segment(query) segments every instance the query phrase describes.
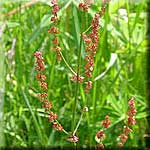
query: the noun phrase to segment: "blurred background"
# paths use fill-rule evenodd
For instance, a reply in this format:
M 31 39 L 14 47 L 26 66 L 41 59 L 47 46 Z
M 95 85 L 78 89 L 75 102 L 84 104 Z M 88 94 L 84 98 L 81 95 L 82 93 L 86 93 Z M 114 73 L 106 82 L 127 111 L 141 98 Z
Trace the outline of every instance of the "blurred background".
M 58 119 L 67 131 L 71 131 L 70 127 L 72 119 L 72 106 L 74 101 L 75 83 L 70 81 L 71 73 L 66 66 L 64 62 L 57 62 L 55 53 L 52 49 L 52 36 L 47 32 L 51 25 L 50 19 L 51 15 L 50 1 L 46 0 L 34 0 L 30 1 L 12 0 L 2 0 L 0 3 L 0 11 L 1 15 L 0 22 L 0 146 L 38 146 L 42 145 L 47 146 L 70 146 L 71 144 L 66 140 L 67 138 L 65 134 L 52 129 L 51 125 L 48 121 L 47 117 L 36 95 L 40 90 L 35 77 L 36 73 L 35 68 L 35 61 L 33 56 L 34 52 L 38 50 L 42 51 L 45 60 L 47 80 L 49 87 L 48 92 L 54 106 L 54 110 L 58 113 L 59 119 Z M 145 145 L 144 137 L 147 126 L 146 117 L 146 91 L 145 87 L 146 73 L 146 9 L 146 3 L 142 0 L 112 0 L 109 5 L 104 16 L 100 20 L 100 39 L 98 51 L 95 58 L 95 66 L 93 76 L 93 89 L 85 96 L 84 87 L 81 84 L 78 99 L 76 115 L 79 119 L 82 107 L 86 106 L 90 109 L 83 118 L 77 134 L 80 139 L 77 145 L 84 146 L 92 146 L 96 144 L 95 137 L 96 132 L 101 128 L 101 121 L 104 119 L 105 115 L 109 115 L 112 122 L 111 126 L 106 132 L 106 138 L 103 143 L 107 146 L 115 146 L 117 142 L 117 137 L 121 134 L 126 118 L 126 113 L 128 109 L 128 101 L 131 96 L 135 97 L 137 113 L 136 118 L 138 123 L 132 127 L 133 131 L 130 135 L 125 147 L 133 146 L 137 147 Z M 78 8 L 79 0 L 57 0 L 61 7 L 59 14 L 60 18 L 59 26 L 60 32 L 59 36 L 61 43 L 62 53 L 72 68 L 76 69 L 77 64 L 78 38 L 81 32 L 89 26 L 92 18 L 97 11 L 101 8 L 101 1 L 95 0 L 95 4 L 91 8 L 88 14 L 82 17 L 82 13 Z M 85 52 L 82 48 L 81 72 L 84 73 L 84 62 Z

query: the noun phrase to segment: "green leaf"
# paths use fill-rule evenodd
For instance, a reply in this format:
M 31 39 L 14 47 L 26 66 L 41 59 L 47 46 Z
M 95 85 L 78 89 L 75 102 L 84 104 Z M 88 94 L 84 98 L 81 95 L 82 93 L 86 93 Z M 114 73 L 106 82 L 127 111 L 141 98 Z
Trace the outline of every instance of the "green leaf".
M 111 53 L 111 57 L 108 65 L 106 69 L 106 70 L 96 77 L 95 77 L 94 81 L 96 81 L 104 77 L 107 72 L 112 68 L 110 67 L 114 67 L 113 66 L 116 62 L 118 58 L 117 54 L 115 53 Z
M 140 119 L 145 118 L 149 115 L 145 112 L 139 112 L 141 113 L 137 113 L 136 118 L 136 119 Z

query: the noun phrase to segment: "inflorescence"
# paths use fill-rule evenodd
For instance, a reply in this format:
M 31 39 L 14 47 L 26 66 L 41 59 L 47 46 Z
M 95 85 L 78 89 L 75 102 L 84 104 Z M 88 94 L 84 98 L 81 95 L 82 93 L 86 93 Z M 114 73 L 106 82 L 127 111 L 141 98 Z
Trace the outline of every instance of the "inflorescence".
M 51 18 L 51 23 L 52 21 L 54 25 L 48 30 L 48 34 L 49 33 L 53 35 L 53 39 L 52 41 L 53 45 L 53 49 L 56 53 L 57 57 L 57 60 L 60 61 L 62 60 L 60 52 L 61 52 L 61 49 L 59 45 L 59 38 L 58 36 L 59 32 L 59 28 L 57 27 L 59 19 L 58 15 L 59 9 L 60 11 L 60 6 L 58 5 L 57 0 L 51 0 L 52 8 L 51 13 L 52 11 L 53 16 Z
M 132 133 L 132 131 L 131 127 L 136 124 L 135 116 L 137 111 L 136 110 L 135 105 L 135 101 L 133 97 L 129 100 L 128 104 L 129 106 L 128 114 L 127 112 L 127 117 L 126 126 L 124 126 L 123 132 L 119 137 L 119 142 L 116 144 L 121 147 L 126 143 L 127 139 L 128 141 L 128 136 L 131 131 Z
M 46 109 L 45 110 L 48 114 L 48 121 L 52 123 L 52 127 L 57 130 L 62 131 L 63 129 L 62 125 L 57 121 L 58 115 L 52 111 L 53 106 L 51 101 L 48 100 L 48 85 L 46 81 L 46 75 L 42 73 L 45 69 L 45 65 L 44 60 L 42 56 L 41 52 L 37 51 L 34 54 L 35 59 L 36 57 L 36 67 L 37 73 L 36 77 L 39 82 L 40 87 L 43 92 L 38 94 L 39 100 L 42 104 L 42 107 Z

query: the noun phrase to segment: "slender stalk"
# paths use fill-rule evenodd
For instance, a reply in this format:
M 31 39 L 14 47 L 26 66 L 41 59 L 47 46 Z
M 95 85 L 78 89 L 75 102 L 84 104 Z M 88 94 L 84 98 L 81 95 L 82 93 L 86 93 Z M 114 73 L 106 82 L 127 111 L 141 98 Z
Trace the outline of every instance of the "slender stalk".
M 61 130 L 66 134 L 68 135 L 68 133 L 65 129 Z M 54 120 L 59 124 L 60 124 L 58 120 Z
M 75 75 L 77 75 L 77 74 L 68 63 L 63 55 L 61 51 L 59 52 L 64 62 L 70 71 Z
M 34 0 L 30 1 L 22 5 L 21 6 L 14 9 L 5 14 L 6 17 L 9 16 L 16 14 L 19 10 L 20 12 L 20 9 L 24 9 L 28 7 L 30 7 L 35 4 L 38 3 L 38 0 Z
M 81 34 L 84 34 L 90 30 L 92 26 L 91 25 Z
M 68 135 L 68 132 L 67 131 L 63 129 L 62 131 L 66 134 Z
M 75 99 L 73 107 L 73 111 L 72 118 L 73 119 L 72 122 L 72 131 L 74 131 L 75 122 L 75 118 L 76 108 L 78 96 L 79 85 L 79 81 L 77 80 L 76 85 L 75 95 Z M 80 36 L 80 44 L 78 53 L 77 68 L 77 79 L 79 78 L 80 70 L 81 55 L 82 43 L 82 36 Z
M 82 112 L 79 120 L 75 129 L 73 133 L 74 136 L 77 131 L 77 129 L 78 129 L 80 124 L 83 117 L 83 113 L 85 112 Z

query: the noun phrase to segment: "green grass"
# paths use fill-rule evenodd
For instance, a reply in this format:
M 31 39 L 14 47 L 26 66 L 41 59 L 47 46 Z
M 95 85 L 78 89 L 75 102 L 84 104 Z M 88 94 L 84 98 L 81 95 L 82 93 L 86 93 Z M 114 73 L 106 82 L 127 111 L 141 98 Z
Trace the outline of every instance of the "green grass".
M 47 80 L 49 85 L 48 94 L 49 92 L 49 99 L 53 100 L 54 109 L 58 114 L 59 120 L 67 131 L 71 131 L 72 117 L 72 108 L 74 104 L 75 92 L 75 83 L 69 80 L 72 74 L 64 62 L 57 63 L 55 54 L 52 50 L 52 37 L 46 32 L 51 25 L 50 20 L 51 13 L 49 5 L 45 1 L 36 3 L 29 7 L 22 9 L 10 16 L 4 17 L 8 12 L 27 2 L 15 2 L 5 1 L 2 4 L 3 18 L 0 23 L 0 27 L 5 24 L 6 26 L 3 32 L 3 40 L 2 45 L 4 48 L 0 50 L 0 57 L 2 61 L 0 63 L 0 71 L 6 76 L 0 80 L 0 87 L 5 89 L 3 101 L 4 105 L 0 111 L 4 111 L 4 130 L 5 142 L 0 141 L 0 145 L 23 146 L 37 145 L 54 146 L 72 146 L 66 140 L 67 136 L 63 133 L 61 134 L 51 128 L 51 125 L 48 123 L 47 116 L 41 106 L 35 94 L 40 92 L 35 76 L 36 72 L 34 68 L 34 59 L 33 54 L 37 49 L 42 51 L 45 59 Z M 84 115 L 77 133 L 80 138 L 79 145 L 85 145 L 92 146 L 96 144 L 95 139 L 96 132 L 101 128 L 100 121 L 103 120 L 105 115 L 109 114 L 113 123 L 107 133 L 107 137 L 104 142 L 106 146 L 115 146 L 117 137 L 120 133 L 124 124 L 125 115 L 127 110 L 127 102 L 130 97 L 134 96 L 136 101 L 137 115 L 137 123 L 134 127 L 128 141 L 125 146 L 144 146 L 144 134 L 146 127 L 146 110 L 145 91 L 146 67 L 145 56 L 146 40 L 145 36 L 146 32 L 146 25 L 145 21 L 146 15 L 146 4 L 143 2 L 131 3 L 130 5 L 128 0 L 120 1 L 112 1 L 109 6 L 109 10 L 107 10 L 105 16 L 100 19 L 101 24 L 99 48 L 95 58 L 95 67 L 93 75 L 93 88 L 86 97 L 83 85 L 79 86 L 79 93 L 76 108 L 76 123 L 79 118 L 81 113 L 81 109 L 86 105 L 90 110 Z M 61 19 L 59 23 L 62 52 L 65 58 L 71 67 L 76 71 L 77 65 L 77 56 L 79 48 L 80 38 L 80 31 L 87 28 L 90 22 L 92 17 L 101 5 L 98 1 L 91 9 L 88 15 L 84 16 L 82 12 L 77 9 L 77 1 L 73 1 L 60 1 L 61 9 L 59 15 Z M 4 55 L 12 48 L 12 43 L 15 38 L 17 40 L 13 49 L 14 55 L 8 57 Z M 83 73 L 84 61 L 85 53 L 82 47 L 81 58 L 80 72 Z M 6 62 L 4 67 L 2 62 Z

